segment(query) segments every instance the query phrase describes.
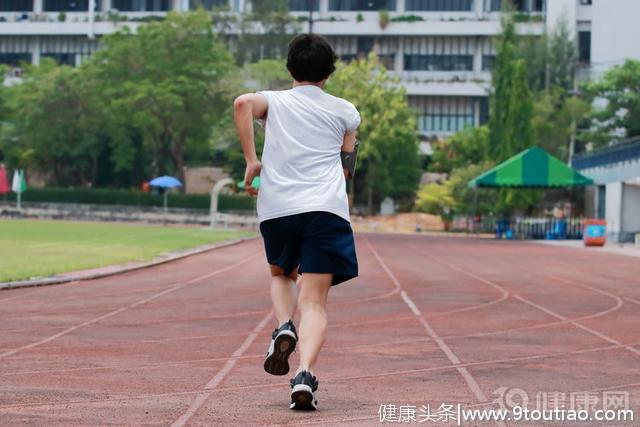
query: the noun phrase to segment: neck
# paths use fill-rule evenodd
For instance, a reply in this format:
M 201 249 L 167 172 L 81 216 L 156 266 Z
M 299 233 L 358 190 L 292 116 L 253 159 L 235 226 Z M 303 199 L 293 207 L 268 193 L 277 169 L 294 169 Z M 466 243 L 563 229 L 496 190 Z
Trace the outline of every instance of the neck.
M 319 82 L 299 81 L 294 80 L 292 87 L 307 86 L 315 86 L 321 88 L 323 87 L 324 81 Z

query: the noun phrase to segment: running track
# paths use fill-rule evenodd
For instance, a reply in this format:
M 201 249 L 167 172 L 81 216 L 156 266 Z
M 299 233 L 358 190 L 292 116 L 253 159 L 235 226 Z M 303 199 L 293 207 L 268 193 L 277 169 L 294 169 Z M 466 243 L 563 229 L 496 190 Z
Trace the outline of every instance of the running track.
M 532 244 L 461 238 L 367 234 L 357 238 L 361 277 L 331 290 L 329 338 L 318 365 L 320 411 L 311 414 L 288 411 L 288 377 L 270 377 L 262 371 L 262 358 L 275 321 L 270 312 L 266 270 L 260 241 L 255 240 L 145 270 L 89 282 L 0 292 L 0 425 L 305 425 L 379 425 L 378 411 L 381 404 L 438 406 L 443 402 L 460 403 L 469 408 L 487 408 L 499 390 L 524 389 L 532 400 L 538 392 L 629 392 L 631 407 L 640 416 L 640 262 L 635 258 Z

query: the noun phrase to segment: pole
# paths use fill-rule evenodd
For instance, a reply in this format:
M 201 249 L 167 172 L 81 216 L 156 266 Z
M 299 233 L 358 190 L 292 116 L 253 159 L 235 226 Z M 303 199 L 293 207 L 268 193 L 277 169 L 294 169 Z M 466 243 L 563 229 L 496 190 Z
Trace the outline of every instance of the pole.
M 313 4 L 314 0 L 307 0 L 308 9 L 309 15 L 308 19 L 309 25 L 309 33 L 313 33 Z
M 21 210 L 21 194 L 23 193 L 19 192 L 17 194 L 17 209 L 20 210 Z
M 164 194 L 164 204 L 163 208 L 164 212 L 164 223 L 166 226 L 167 220 L 167 203 L 168 189 L 165 189 Z
M 475 222 L 477 215 L 478 195 L 478 188 L 476 185 L 474 188 L 474 202 L 473 217 L 472 221 L 473 225 L 473 230 L 475 234 L 476 231 L 476 226 Z

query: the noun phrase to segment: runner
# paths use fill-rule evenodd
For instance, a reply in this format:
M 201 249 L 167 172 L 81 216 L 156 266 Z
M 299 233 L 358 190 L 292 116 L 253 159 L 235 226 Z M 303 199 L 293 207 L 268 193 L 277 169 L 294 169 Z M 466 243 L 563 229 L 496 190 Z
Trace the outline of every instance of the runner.
M 271 272 L 271 298 L 279 327 L 274 330 L 264 366 L 267 373 L 283 376 L 289 372 L 288 358 L 297 345 L 299 349 L 300 363 L 291 384 L 291 409 L 317 409 L 316 393 L 318 386 L 314 368 L 326 335 L 327 322 L 326 305 L 330 287 L 356 277 L 358 268 L 350 220 L 345 178 L 353 175 L 355 166 L 356 130 L 361 120 L 357 110 L 349 101 L 326 94 L 323 89 L 328 78 L 335 70 L 336 54 L 328 42 L 317 34 L 303 34 L 295 37 L 289 44 L 287 67 L 293 79 L 293 89 L 278 91 L 266 91 L 238 96 L 234 103 L 235 122 L 246 161 L 245 186 L 251 194 L 258 194 L 257 210 L 267 258 Z M 262 163 L 257 158 L 254 141 L 253 119 L 258 119 L 265 126 L 265 141 Z M 298 331 L 292 322 L 297 306 L 301 315 Z M 259 191 L 250 185 L 260 175 Z M 296 286 L 298 274 L 302 275 L 299 295 Z

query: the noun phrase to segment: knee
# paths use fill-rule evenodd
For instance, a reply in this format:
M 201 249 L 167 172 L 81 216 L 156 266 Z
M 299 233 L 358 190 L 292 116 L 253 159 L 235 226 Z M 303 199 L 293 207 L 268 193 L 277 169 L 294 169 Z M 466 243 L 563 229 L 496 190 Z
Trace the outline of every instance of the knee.
M 298 301 L 298 306 L 301 311 L 310 310 L 324 310 L 325 306 L 324 300 L 321 298 L 313 296 L 307 296 L 300 294 Z

